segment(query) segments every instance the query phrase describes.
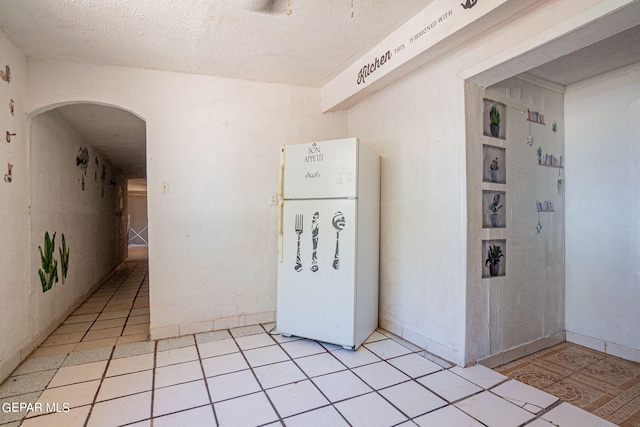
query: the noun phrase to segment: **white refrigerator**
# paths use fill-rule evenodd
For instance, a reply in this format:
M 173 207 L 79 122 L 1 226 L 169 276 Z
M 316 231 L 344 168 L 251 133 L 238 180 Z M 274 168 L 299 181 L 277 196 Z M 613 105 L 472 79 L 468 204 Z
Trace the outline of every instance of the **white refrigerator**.
M 356 138 L 343 139 L 282 146 L 281 154 L 280 177 L 279 252 L 277 288 L 277 330 L 284 335 L 292 335 L 334 344 L 356 350 L 378 326 L 380 157 Z

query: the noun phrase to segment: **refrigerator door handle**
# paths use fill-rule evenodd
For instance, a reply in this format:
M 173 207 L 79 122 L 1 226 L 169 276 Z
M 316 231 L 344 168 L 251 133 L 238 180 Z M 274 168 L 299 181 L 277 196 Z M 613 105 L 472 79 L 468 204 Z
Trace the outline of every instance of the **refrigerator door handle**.
M 278 228 L 279 238 L 278 245 L 279 263 L 283 263 L 283 242 L 284 238 L 283 231 L 283 210 L 284 202 L 282 199 L 279 201 L 278 224 Z
M 283 263 L 283 242 L 284 238 L 283 231 L 283 216 L 284 194 L 283 195 L 284 188 L 284 168 L 285 150 L 285 146 L 282 146 L 281 149 L 280 164 L 279 175 L 279 200 L 278 223 L 278 235 L 279 233 L 278 249 L 279 263 Z

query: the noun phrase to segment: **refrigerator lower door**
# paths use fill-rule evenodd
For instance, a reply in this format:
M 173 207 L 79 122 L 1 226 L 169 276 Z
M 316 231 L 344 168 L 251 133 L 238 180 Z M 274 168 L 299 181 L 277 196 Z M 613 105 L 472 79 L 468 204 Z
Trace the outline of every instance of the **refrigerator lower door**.
M 278 264 L 277 313 L 277 329 L 282 333 L 308 338 L 349 347 L 354 347 L 355 313 L 356 213 L 357 200 L 324 200 L 285 201 L 283 212 L 283 228 L 284 234 L 282 262 Z

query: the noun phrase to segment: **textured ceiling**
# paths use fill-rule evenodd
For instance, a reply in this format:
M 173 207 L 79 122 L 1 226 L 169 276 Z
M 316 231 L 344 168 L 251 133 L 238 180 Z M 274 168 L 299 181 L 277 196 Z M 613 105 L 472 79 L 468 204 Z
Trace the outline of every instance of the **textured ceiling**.
M 353 0 L 354 16 L 350 17 L 350 0 L 290 0 L 292 13 L 287 16 L 288 0 L 0 0 L 0 26 L 27 55 L 79 62 L 116 65 L 254 80 L 300 86 L 320 87 L 373 47 L 381 40 L 429 4 L 432 0 Z
M 382 40 L 433 0 L 353 0 L 354 14 L 351 18 L 351 0 L 291 0 L 292 13 L 287 16 L 288 0 L 0 0 L 0 26 L 27 56 L 50 58 L 75 62 L 83 62 L 227 77 L 319 88 Z M 146 174 L 146 131 L 144 122 L 129 113 L 101 105 L 79 104 L 58 108 L 59 113 L 129 178 L 144 178 Z

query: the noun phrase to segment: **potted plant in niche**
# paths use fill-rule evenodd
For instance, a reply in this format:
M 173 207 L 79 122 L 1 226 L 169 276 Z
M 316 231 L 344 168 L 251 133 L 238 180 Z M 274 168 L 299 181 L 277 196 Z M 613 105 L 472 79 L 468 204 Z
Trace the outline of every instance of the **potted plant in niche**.
M 499 137 L 500 131 L 500 115 L 498 110 L 496 104 L 493 104 L 490 110 L 490 130 L 491 136 L 495 137 Z
M 489 246 L 487 259 L 485 261 L 485 265 L 489 267 L 489 273 L 491 277 L 498 276 L 499 272 L 500 264 L 500 258 L 504 256 L 502 252 L 501 247 L 494 244 Z
M 499 217 L 498 210 L 502 208 L 503 206 L 504 205 L 500 205 L 500 202 L 501 198 L 499 194 L 495 194 L 493 200 L 493 201 L 489 206 L 490 211 L 491 209 L 492 214 L 490 214 L 490 219 L 492 228 L 493 227 L 498 227 L 499 219 Z
M 490 174 L 491 182 L 495 183 L 498 182 L 499 166 L 498 159 L 497 157 L 492 160 L 492 161 L 489 167 L 490 171 Z

